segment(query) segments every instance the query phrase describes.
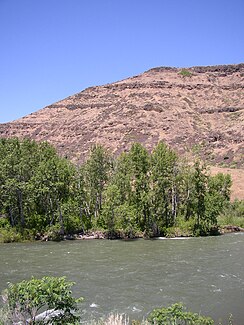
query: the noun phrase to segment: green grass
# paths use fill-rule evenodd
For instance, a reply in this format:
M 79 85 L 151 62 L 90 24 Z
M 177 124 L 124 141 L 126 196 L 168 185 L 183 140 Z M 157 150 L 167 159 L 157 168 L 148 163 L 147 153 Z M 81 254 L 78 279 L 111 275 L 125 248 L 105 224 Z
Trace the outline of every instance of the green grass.
M 228 204 L 218 218 L 218 224 L 221 226 L 227 225 L 231 225 L 240 227 L 244 228 L 244 200 L 236 200 L 233 202 Z

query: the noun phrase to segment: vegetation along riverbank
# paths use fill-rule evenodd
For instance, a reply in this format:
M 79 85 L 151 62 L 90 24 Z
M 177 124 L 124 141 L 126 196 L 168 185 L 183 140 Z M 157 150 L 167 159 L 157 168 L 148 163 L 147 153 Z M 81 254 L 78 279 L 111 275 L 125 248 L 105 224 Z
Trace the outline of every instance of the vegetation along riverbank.
M 45 277 L 38 279 L 33 277 L 31 280 L 24 280 L 15 284 L 9 283 L 8 287 L 3 291 L 2 296 L 4 304 L 0 311 L 0 325 L 17 324 L 55 324 L 59 325 L 64 324 L 81 324 L 81 316 L 83 298 L 73 298 L 71 288 L 75 282 L 68 282 L 65 277 Z M 130 325 L 128 324 L 139 325 L 173 325 L 177 324 L 194 325 L 215 325 L 214 319 L 186 310 L 182 303 L 175 303 L 168 307 L 156 308 L 143 320 L 134 320 L 130 321 L 128 315 L 112 313 L 107 317 L 96 320 L 86 320 L 84 324 Z M 232 317 L 230 316 L 228 324 L 233 325 Z M 221 325 L 221 321 L 217 323 Z
M 207 167 L 197 160 L 193 164 L 182 159 L 172 150 L 161 141 L 150 154 L 140 143 L 134 143 L 129 151 L 121 153 L 118 157 L 114 157 L 100 145 L 93 146 L 86 162 L 79 166 L 75 165 L 65 158 L 60 157 L 52 146 L 45 142 L 39 143 L 29 140 L 21 140 L 16 139 L 0 139 L 0 242 L 8 242 L 37 239 L 52 240 L 68 239 L 91 234 L 111 239 L 116 238 L 130 238 L 143 237 L 148 238 L 160 236 L 172 237 L 177 236 L 198 236 L 220 234 L 220 229 L 235 230 L 241 230 L 244 225 L 244 205 L 243 201 L 230 202 L 231 176 L 222 174 L 210 175 Z M 239 226 L 225 229 L 225 225 Z

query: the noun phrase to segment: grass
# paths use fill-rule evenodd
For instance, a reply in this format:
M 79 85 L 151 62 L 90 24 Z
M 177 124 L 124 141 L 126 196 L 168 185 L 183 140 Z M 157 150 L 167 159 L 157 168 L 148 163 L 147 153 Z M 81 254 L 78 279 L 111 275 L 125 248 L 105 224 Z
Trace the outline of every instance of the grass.
M 218 219 L 218 224 L 221 226 L 230 225 L 237 226 L 243 228 L 244 228 L 244 216 L 242 217 L 238 217 L 231 215 L 221 215 Z
M 23 240 L 21 235 L 14 230 L 12 229 L 0 229 L 0 243 L 6 243 L 17 242 L 21 242 Z
M 101 318 L 97 320 L 92 320 L 85 323 L 88 325 L 129 325 L 130 323 L 129 316 L 128 316 L 124 314 L 112 313 L 107 316 L 108 317 Z
M 220 226 L 231 225 L 240 227 L 244 228 L 244 200 L 236 200 L 233 202 L 228 204 L 218 218 L 218 223 Z

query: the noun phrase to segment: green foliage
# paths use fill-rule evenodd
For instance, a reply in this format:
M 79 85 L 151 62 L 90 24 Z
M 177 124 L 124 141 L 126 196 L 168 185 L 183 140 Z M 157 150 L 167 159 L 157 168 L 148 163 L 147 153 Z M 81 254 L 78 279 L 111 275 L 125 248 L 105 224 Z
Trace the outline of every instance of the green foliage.
M 72 192 L 72 188 L 76 172 L 75 167 L 66 160 L 58 156 L 53 147 L 45 143 L 38 144 L 33 141 L 27 140 L 20 141 L 17 139 L 0 139 L 0 213 L 4 214 L 8 219 L 10 226 L 18 228 L 23 235 L 25 229 L 31 229 L 35 232 L 42 232 L 45 228 L 54 224 L 59 223 L 61 228 L 61 232 L 65 233 L 64 222 L 62 212 L 62 206 L 69 198 Z
M 48 240 L 57 241 L 63 240 L 62 239 L 62 232 L 60 224 L 56 224 L 52 225 L 46 228 L 48 229 L 44 232 L 44 237 L 48 238 Z
M 103 229 L 113 236 L 132 237 L 141 232 L 146 237 L 162 235 L 168 236 L 182 234 L 206 235 L 211 233 L 213 227 L 216 228 L 219 214 L 229 205 L 231 180 L 230 176 L 221 174 L 210 176 L 207 169 L 197 161 L 193 166 L 181 161 L 174 151 L 161 141 L 150 154 L 140 143 L 134 143 L 129 151 L 120 155 L 117 159 L 113 159 L 101 145 L 92 146 L 89 157 L 82 166 L 77 167 L 67 160 L 59 157 L 53 147 L 46 143 L 36 143 L 30 140 L 6 139 L 0 139 L 0 241 L 8 242 L 34 238 L 35 236 L 46 235 L 53 240 L 61 240 L 65 234 L 84 232 L 91 229 Z
M 224 208 L 223 209 L 221 213 L 218 217 L 218 221 L 220 225 L 224 226 L 225 225 L 233 225 L 238 226 L 244 228 L 244 200 L 236 200 L 233 202 L 225 202 Z
M 122 237 L 131 238 L 135 237 L 138 232 L 139 232 L 139 228 L 136 221 L 136 211 L 135 207 L 131 206 L 130 207 L 127 203 L 123 203 L 125 204 L 119 206 L 116 212 L 117 212 L 117 224 L 116 222 L 117 227 L 122 235 Z
M 3 297 L 8 317 L 9 322 L 20 322 L 24 324 L 28 323 L 31 324 L 66 324 L 70 323 L 74 324 L 80 318 L 74 313 L 77 309 L 77 303 L 83 300 L 82 298 L 76 299 L 72 297 L 70 288 L 74 283 L 66 281 L 65 277 L 44 277 L 40 279 L 33 278 L 27 281 L 25 280 L 19 283 L 15 284 L 10 283 L 8 288 L 3 293 Z M 38 314 L 48 310 L 52 310 L 58 313 L 53 314 L 49 320 L 44 318 L 39 321 Z
M 104 228 L 108 230 L 110 232 L 115 232 L 116 226 L 115 214 L 117 214 L 118 207 L 120 206 L 121 200 L 121 199 L 118 187 L 114 184 L 109 184 L 104 192 L 104 204 L 102 213 L 103 223 Z
M 177 180 L 180 172 L 177 166 L 177 157 L 174 151 L 169 148 L 163 143 L 159 143 L 153 151 L 151 155 L 150 166 L 150 179 L 151 183 L 150 200 L 150 204 L 151 212 L 153 217 L 151 221 L 153 226 L 154 233 L 158 234 L 162 233 L 162 229 L 173 226 L 174 222 L 177 212 L 176 202 L 178 194 L 176 187 Z
M 90 155 L 88 159 L 85 163 L 83 167 L 84 186 L 84 190 L 86 194 L 87 203 L 86 201 L 88 214 L 92 222 L 92 217 L 97 223 L 97 218 L 99 218 L 101 213 L 103 200 L 102 201 L 102 196 L 105 185 L 109 179 L 109 175 L 112 165 L 111 159 L 106 150 L 100 145 L 96 145 L 91 148 Z
M 202 316 L 196 313 L 188 312 L 182 304 L 178 303 L 176 303 L 167 308 L 163 307 L 164 308 L 154 309 L 149 315 L 148 320 L 150 324 L 157 325 L 208 325 L 212 325 L 215 323 L 214 322 L 211 318 Z
M 16 228 L 12 228 L 9 221 L 6 217 L 1 217 L 0 220 L 0 243 L 4 243 L 19 242 L 22 240 L 22 237 L 20 233 L 19 234 Z
M 0 243 L 4 243 L 19 242 L 23 240 L 23 238 L 19 232 L 14 228 L 7 228 L 9 227 L 0 229 Z
M 2 295 L 4 307 L 0 309 L 0 325 L 23 324 L 37 324 L 76 325 L 80 324 L 80 312 L 78 308 L 78 304 L 83 301 L 83 298 L 73 298 L 71 288 L 75 284 L 72 282 L 68 282 L 65 277 L 45 277 L 38 279 L 33 277 L 29 280 L 24 280 L 15 284 L 9 283 L 8 288 L 3 291 Z M 175 303 L 168 307 L 164 307 L 155 309 L 151 312 L 146 320 L 141 321 L 132 321 L 132 324 L 153 325 L 213 325 L 214 321 L 210 318 L 189 311 L 180 303 Z M 129 319 L 126 315 L 110 314 L 108 317 L 100 319 L 97 321 L 86 321 L 87 324 L 104 324 L 129 325 Z M 233 324 L 232 314 L 230 315 L 229 324 Z
M 148 202 L 149 184 L 148 180 L 149 164 L 149 155 L 145 148 L 139 143 L 134 143 L 131 148 L 128 154 L 128 173 L 130 181 L 131 190 L 130 205 L 134 207 L 135 212 L 136 222 L 138 226 L 142 231 L 148 227 L 149 219 L 149 207 Z
M 182 69 L 179 73 L 179 75 L 181 75 L 183 77 L 192 77 L 192 72 L 190 72 L 190 71 L 186 69 Z
M 225 175 L 220 173 L 216 175 L 208 178 L 208 184 L 207 182 L 208 190 L 208 191 L 206 195 L 205 202 L 206 209 L 205 210 L 205 220 L 208 224 L 212 225 L 213 224 L 217 224 L 217 218 L 221 211 L 223 211 L 225 204 L 230 201 L 230 188 L 232 184 L 230 175 Z
M 11 226 L 7 218 L 3 217 L 0 217 L 0 229 L 3 228 L 7 229 L 8 227 L 8 230 Z

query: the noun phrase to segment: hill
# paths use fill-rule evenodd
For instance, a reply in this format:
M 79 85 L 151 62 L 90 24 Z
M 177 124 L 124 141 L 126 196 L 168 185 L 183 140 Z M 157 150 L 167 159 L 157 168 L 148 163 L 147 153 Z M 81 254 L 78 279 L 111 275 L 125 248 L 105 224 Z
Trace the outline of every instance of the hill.
M 40 141 L 47 140 L 55 146 L 60 154 L 78 163 L 84 160 L 92 144 L 97 143 L 103 144 L 112 152 L 116 154 L 128 149 L 132 142 L 142 142 L 150 151 L 161 139 L 179 153 L 190 157 L 197 155 L 212 165 L 228 168 L 228 172 L 234 170 L 235 174 L 239 171 L 244 183 L 243 167 L 244 133 L 244 64 L 237 65 L 229 65 L 183 68 L 158 67 L 147 71 L 137 76 L 106 85 L 88 88 L 78 93 L 44 108 L 34 113 L 9 123 L 0 124 L 0 137 L 27 137 Z M 234 197 L 244 198 L 244 188 L 238 187 L 238 193 Z M 235 192 L 235 183 L 232 191 Z

